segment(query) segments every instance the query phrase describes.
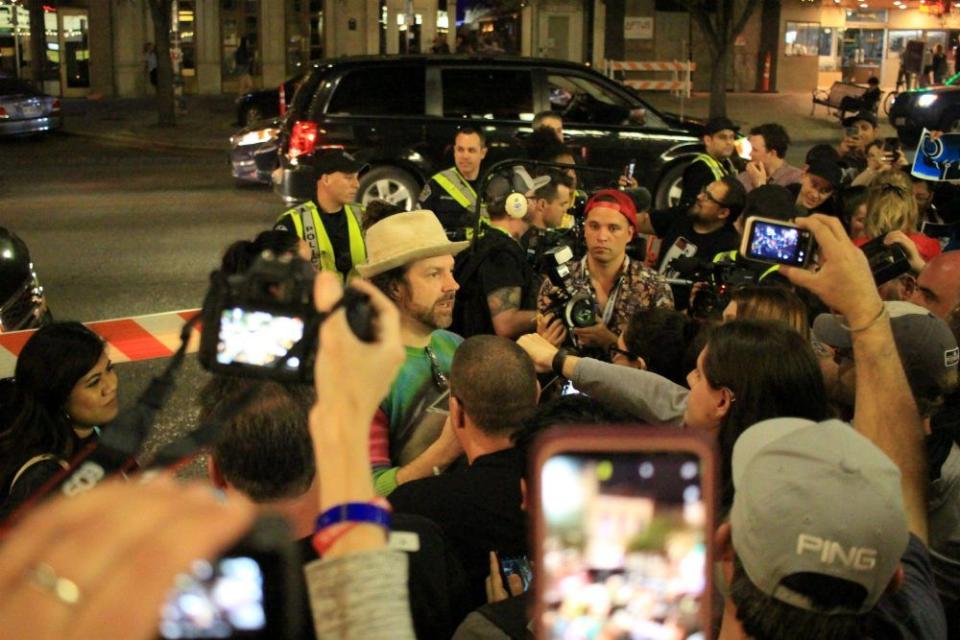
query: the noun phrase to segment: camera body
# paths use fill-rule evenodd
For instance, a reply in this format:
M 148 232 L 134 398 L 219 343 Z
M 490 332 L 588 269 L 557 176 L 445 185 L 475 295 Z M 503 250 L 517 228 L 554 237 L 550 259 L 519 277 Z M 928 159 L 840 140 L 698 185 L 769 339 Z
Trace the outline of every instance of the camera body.
M 210 289 L 202 311 L 203 325 L 199 354 L 200 365 L 211 372 L 252 377 L 264 377 L 282 381 L 311 382 L 318 343 L 318 327 L 325 317 L 315 310 L 313 298 L 314 271 L 310 263 L 297 257 L 275 255 L 265 251 L 245 274 L 225 276 L 219 272 L 212 273 Z M 369 341 L 373 339 L 372 328 L 373 310 L 366 295 L 348 287 L 340 304 L 346 308 L 348 322 L 358 338 Z
M 671 268 L 676 270 L 681 277 L 693 283 L 698 282 L 707 283 L 706 287 L 700 289 L 691 297 L 689 308 L 691 317 L 700 321 L 717 320 L 722 316 L 723 311 L 730 301 L 733 290 L 742 286 L 756 284 L 759 280 L 761 273 L 751 266 L 738 261 L 724 261 L 710 262 L 693 257 L 681 256 L 671 261 Z
M 867 256 L 870 268 L 877 285 L 881 285 L 910 271 L 909 261 L 905 251 L 899 244 L 893 243 L 889 245 L 884 244 L 884 237 L 880 236 L 862 245 L 861 249 Z
M 161 638 L 235 638 L 270 639 L 299 637 L 303 593 L 302 559 L 296 546 L 291 543 L 289 527 L 284 519 L 278 516 L 264 516 L 255 521 L 253 528 L 239 541 L 220 557 L 210 562 L 200 559 L 193 561 L 190 573 L 178 576 L 172 592 L 162 608 L 159 629 Z
M 551 301 L 547 311 L 563 321 L 569 331 L 578 328 L 592 326 L 597 323 L 597 302 L 590 292 L 576 286 L 570 270 L 570 264 L 574 257 L 573 252 L 568 246 L 560 245 L 549 249 L 543 253 L 543 264 L 544 272 L 555 288 L 549 295 Z

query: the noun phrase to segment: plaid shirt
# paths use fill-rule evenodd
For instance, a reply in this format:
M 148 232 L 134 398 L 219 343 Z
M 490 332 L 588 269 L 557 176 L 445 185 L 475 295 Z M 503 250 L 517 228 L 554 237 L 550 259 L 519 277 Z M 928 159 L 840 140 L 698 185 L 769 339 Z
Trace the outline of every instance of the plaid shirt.
M 618 287 L 609 295 L 614 304 L 605 325 L 614 333 L 620 335 L 626 327 L 630 319 L 637 311 L 655 308 L 674 308 L 674 302 L 671 289 L 664 277 L 636 260 L 625 257 L 626 267 L 622 272 Z M 570 277 L 574 291 L 587 291 L 596 301 L 597 295 L 588 271 L 585 258 L 570 265 Z M 559 289 L 546 279 L 540 289 L 538 300 L 538 313 L 546 313 L 551 305 L 551 295 Z M 597 317 L 602 319 L 606 316 L 605 309 L 597 309 Z

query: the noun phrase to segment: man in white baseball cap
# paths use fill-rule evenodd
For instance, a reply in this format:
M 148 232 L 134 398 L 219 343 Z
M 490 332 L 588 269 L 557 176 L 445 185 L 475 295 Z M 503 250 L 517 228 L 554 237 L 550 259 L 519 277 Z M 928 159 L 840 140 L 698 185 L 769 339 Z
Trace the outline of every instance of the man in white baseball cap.
M 838 220 L 821 214 L 799 219 L 797 225 L 815 234 L 823 262 L 818 273 L 786 267 L 783 274 L 794 284 L 808 289 L 843 317 L 857 363 L 854 425 L 832 420 L 818 423 L 786 417 L 761 422 L 744 431 L 733 448 L 732 473 L 736 491 L 729 521 L 717 529 L 716 542 L 727 590 L 720 639 L 893 638 L 947 638 L 946 620 L 934 581 L 927 544 L 928 528 L 925 497 L 927 485 L 923 427 L 894 340 L 889 311 L 878 295 L 865 256 L 853 246 Z
M 459 286 L 453 276 L 454 256 L 468 247 L 469 242 L 451 242 L 434 212 L 422 210 L 395 214 L 373 224 L 366 233 L 367 263 L 358 266 L 359 275 L 370 280 L 396 304 L 401 313 L 401 334 L 407 353 L 405 361 L 371 426 L 371 461 L 378 494 L 387 495 L 401 483 L 438 473 L 463 453 L 450 424 L 445 424 L 445 397 L 449 389 L 449 373 L 453 355 L 463 338 L 446 330 L 452 323 L 455 294 Z

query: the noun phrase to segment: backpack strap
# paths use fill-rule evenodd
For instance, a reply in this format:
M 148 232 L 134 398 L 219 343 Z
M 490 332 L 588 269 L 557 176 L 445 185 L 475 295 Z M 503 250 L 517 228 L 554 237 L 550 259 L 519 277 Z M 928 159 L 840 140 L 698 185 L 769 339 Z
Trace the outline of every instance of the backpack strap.
M 33 466 L 41 462 L 52 460 L 57 462 L 63 469 L 67 469 L 69 466 L 67 462 L 52 453 L 46 453 L 33 456 L 22 465 L 14 476 L 10 484 L 10 492 L 18 480 L 23 474 Z

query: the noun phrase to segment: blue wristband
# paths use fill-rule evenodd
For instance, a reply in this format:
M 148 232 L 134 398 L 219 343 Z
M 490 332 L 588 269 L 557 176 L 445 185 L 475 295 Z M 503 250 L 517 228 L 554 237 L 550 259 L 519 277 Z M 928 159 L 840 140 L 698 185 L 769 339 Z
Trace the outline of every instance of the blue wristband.
M 377 504 L 358 502 L 350 502 L 332 507 L 316 518 L 315 534 L 333 525 L 348 522 L 367 523 L 379 525 L 386 529 L 390 529 L 391 517 L 389 509 Z

